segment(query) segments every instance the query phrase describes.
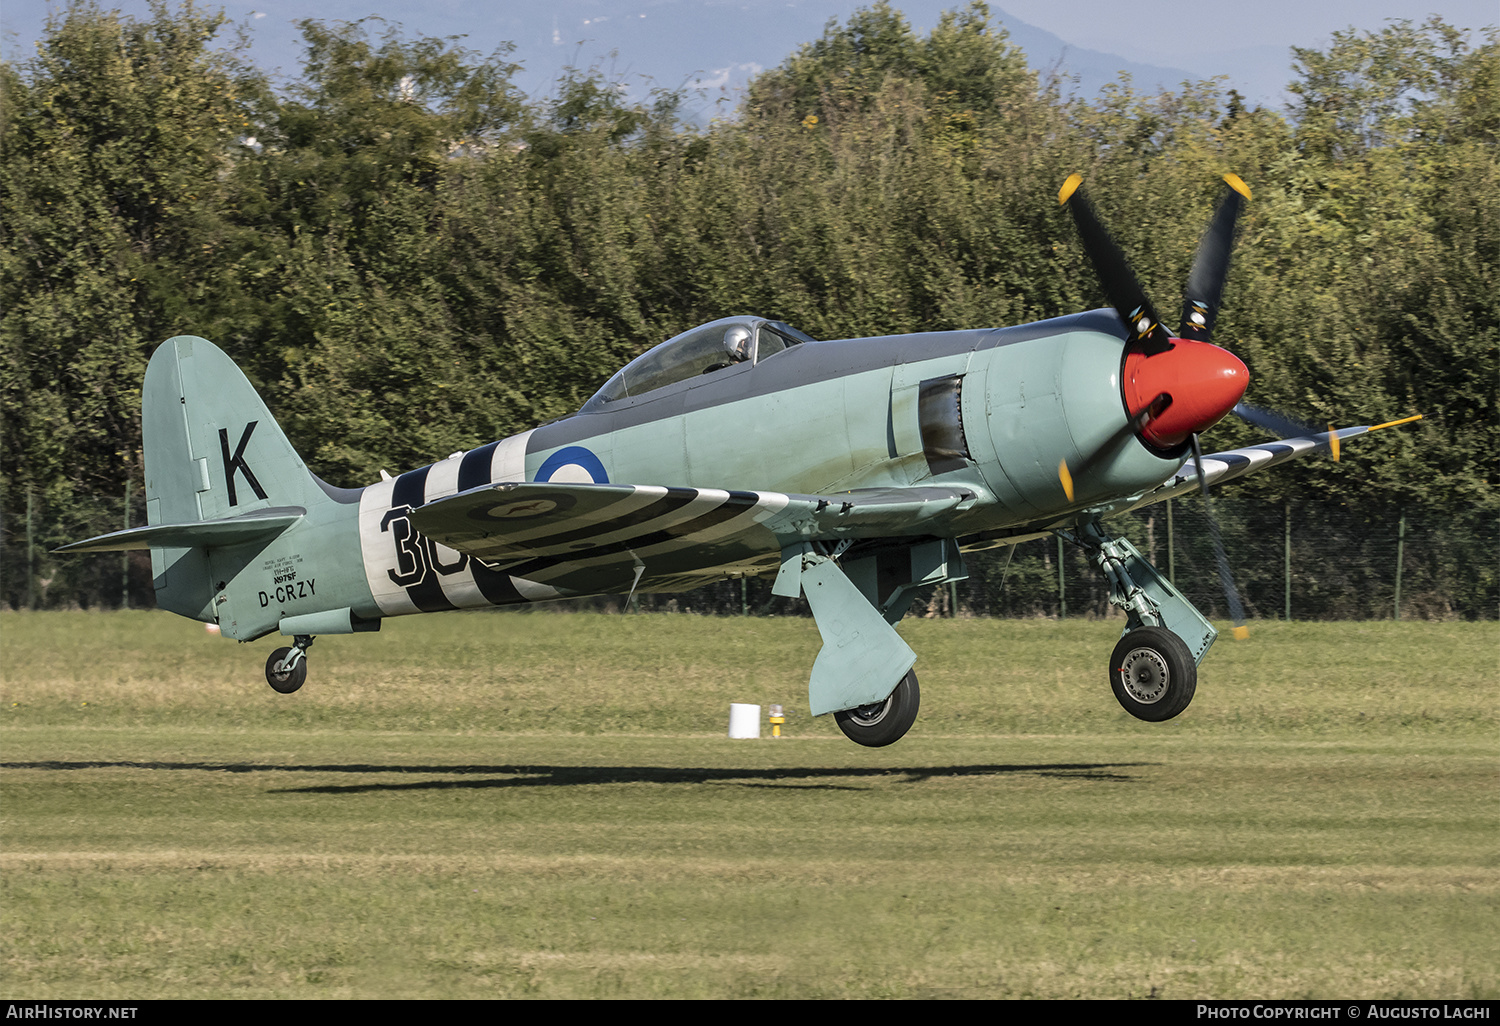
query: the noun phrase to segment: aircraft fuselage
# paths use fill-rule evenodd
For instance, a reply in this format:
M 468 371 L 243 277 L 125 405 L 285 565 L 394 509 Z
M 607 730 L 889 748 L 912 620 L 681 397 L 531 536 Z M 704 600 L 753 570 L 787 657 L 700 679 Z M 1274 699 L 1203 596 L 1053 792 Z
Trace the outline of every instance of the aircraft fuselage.
M 358 538 L 365 586 L 350 606 L 366 617 L 543 600 L 583 594 L 685 590 L 721 578 L 776 570 L 779 550 L 745 542 L 644 555 L 622 549 L 617 558 L 584 565 L 560 563 L 504 573 L 420 536 L 405 516 L 410 510 L 460 492 L 502 481 L 617 482 L 714 490 L 731 488 L 818 495 L 932 483 L 972 490 L 975 500 L 908 529 L 911 535 L 959 537 L 1038 523 L 1088 504 L 1091 495 L 1131 495 L 1160 482 L 1182 463 L 1153 454 L 1132 438 L 1123 439 L 1113 459 L 1090 479 L 1091 492 L 1067 501 L 1058 486 L 1057 463 L 1093 451 L 1125 424 L 1118 373 L 1125 341 L 1118 319 L 1106 310 L 1017 327 L 804 343 L 759 360 L 725 367 L 641 395 L 587 405 L 581 413 L 368 486 L 358 494 Z M 704 517 L 734 515 L 733 503 L 704 498 Z M 263 630 L 304 602 L 300 591 L 267 618 Z M 281 540 L 291 545 L 302 532 L 290 531 Z

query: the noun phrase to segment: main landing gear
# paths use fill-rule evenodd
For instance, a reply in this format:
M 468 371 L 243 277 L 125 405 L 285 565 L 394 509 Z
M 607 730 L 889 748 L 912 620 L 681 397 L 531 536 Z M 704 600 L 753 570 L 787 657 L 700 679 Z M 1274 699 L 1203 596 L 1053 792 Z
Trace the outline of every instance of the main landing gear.
M 1084 548 L 1110 584 L 1110 602 L 1127 613 L 1127 628 L 1109 659 L 1110 687 L 1123 709 L 1144 721 L 1161 722 L 1177 716 L 1187 708 L 1196 690 L 1197 666 L 1217 636 L 1217 631 L 1126 539 L 1109 536 L 1096 518 L 1080 523 L 1076 532 L 1058 532 Z
M 965 577 L 957 544 L 952 539 L 870 548 L 839 563 L 852 544 L 848 539 L 836 544 L 797 542 L 782 548 L 782 565 L 772 589 L 773 594 L 792 598 L 805 596 L 823 641 L 809 676 L 809 712 L 815 716 L 832 713 L 841 731 L 852 741 L 866 747 L 885 747 L 903 738 L 919 714 L 920 692 L 913 666 L 917 656 L 894 629 L 919 589 Z
M 268 683 L 278 693 L 289 694 L 298 690 L 306 680 L 307 672 L 306 652 L 315 639 L 308 635 L 296 635 L 293 646 L 279 648 L 272 652 L 267 661 L 265 670 Z

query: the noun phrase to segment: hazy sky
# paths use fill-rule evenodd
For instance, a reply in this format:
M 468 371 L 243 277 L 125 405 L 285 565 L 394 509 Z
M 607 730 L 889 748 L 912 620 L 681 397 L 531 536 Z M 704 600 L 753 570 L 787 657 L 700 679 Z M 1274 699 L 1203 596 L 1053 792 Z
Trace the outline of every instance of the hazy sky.
M 518 45 L 513 57 L 527 67 L 527 90 L 546 89 L 566 63 L 588 66 L 601 61 L 623 74 L 645 68 L 663 84 L 677 86 L 699 74 L 705 82 L 730 65 L 739 83 L 761 66 L 778 63 L 800 43 L 816 38 L 829 18 L 843 19 L 866 2 L 843 0 L 493 0 L 231 0 L 222 7 L 232 21 L 249 24 L 253 31 L 252 57 L 262 68 L 295 71 L 301 52 L 294 20 L 310 17 L 326 21 L 356 20 L 373 14 L 402 25 L 406 36 L 466 34 L 466 46 L 487 53 L 506 40 Z M 1423 20 L 1432 12 L 1465 29 L 1500 24 L 1498 0 L 1253 0 L 997 0 L 990 6 L 1060 37 L 1074 48 L 1107 52 L 1139 63 L 1189 69 L 1199 76 L 1237 70 L 1228 57 L 1217 67 L 1212 55 L 1240 51 L 1240 60 L 1266 67 L 1277 86 L 1286 82 L 1287 47 L 1325 45 L 1333 31 L 1352 26 L 1376 30 L 1390 17 Z M 54 0 L 0 0 L 3 53 L 13 59 L 29 56 L 51 10 L 65 7 Z M 930 28 L 941 10 L 963 6 L 966 0 L 893 0 L 917 28 Z M 100 0 L 100 6 L 143 18 L 149 13 L 145 0 Z M 1279 49 L 1246 56 L 1254 46 Z

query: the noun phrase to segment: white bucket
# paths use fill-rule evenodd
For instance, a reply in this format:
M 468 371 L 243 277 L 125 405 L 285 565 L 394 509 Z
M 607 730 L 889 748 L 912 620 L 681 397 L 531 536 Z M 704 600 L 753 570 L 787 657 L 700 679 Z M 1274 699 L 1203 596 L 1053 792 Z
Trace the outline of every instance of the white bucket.
M 760 705 L 732 703 L 730 707 L 730 714 L 728 736 L 733 739 L 760 738 Z

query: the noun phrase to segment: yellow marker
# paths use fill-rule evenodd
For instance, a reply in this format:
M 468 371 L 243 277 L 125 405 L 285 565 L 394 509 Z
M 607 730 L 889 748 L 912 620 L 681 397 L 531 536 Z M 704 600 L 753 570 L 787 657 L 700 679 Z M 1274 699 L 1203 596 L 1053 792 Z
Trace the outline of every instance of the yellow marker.
M 769 721 L 772 727 L 772 738 L 781 738 L 781 727 L 785 720 L 782 706 L 778 704 L 774 704 L 770 706 L 769 715 Z
M 1236 175 L 1232 173 L 1228 173 L 1223 176 L 1223 180 L 1235 191 L 1243 196 L 1246 200 L 1250 200 L 1252 197 L 1249 187 Z
M 1060 205 L 1065 205 L 1071 196 L 1081 184 L 1082 180 L 1081 175 L 1075 172 L 1066 179 L 1059 193 L 1059 201 Z
M 1232 635 L 1237 640 L 1246 640 L 1249 636 L 1248 626 L 1242 625 L 1233 628 Z
M 1059 462 L 1058 475 L 1067 499 L 1071 502 L 1074 498 L 1074 488 L 1073 481 L 1065 460 Z

